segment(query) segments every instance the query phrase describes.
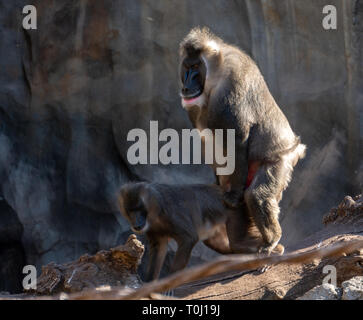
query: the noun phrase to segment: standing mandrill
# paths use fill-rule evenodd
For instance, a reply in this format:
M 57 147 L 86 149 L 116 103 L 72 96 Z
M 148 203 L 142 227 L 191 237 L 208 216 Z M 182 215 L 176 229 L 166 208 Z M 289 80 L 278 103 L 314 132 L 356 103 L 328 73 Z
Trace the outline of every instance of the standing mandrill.
M 248 209 L 248 215 L 252 217 L 263 238 L 263 244 L 258 248 L 259 252 L 270 254 L 281 238 L 281 229 L 278 219 L 280 209 L 278 204 L 282 197 L 282 192 L 287 188 L 294 167 L 299 159 L 305 156 L 305 147 L 291 129 L 288 121 L 274 100 L 257 66 L 249 56 L 236 47 L 225 43 L 206 29 L 194 28 L 184 39 L 180 45 L 180 60 L 181 99 L 183 107 L 187 110 L 190 119 L 194 126 L 200 130 L 207 128 L 212 129 L 235 129 L 236 146 L 235 155 L 236 170 L 229 176 L 218 176 L 218 183 L 224 191 L 224 200 L 227 205 L 233 208 L 238 208 L 243 201 Z M 241 228 L 241 237 L 245 237 Z M 212 166 L 216 169 L 217 163 Z
M 172 238 L 177 242 L 178 248 L 170 272 L 175 272 L 184 268 L 188 262 L 193 248 L 200 239 L 210 248 L 222 254 L 237 253 L 253 253 L 258 245 L 263 242 L 259 233 L 254 232 L 254 225 L 247 215 L 241 215 L 239 211 L 226 208 L 223 202 L 223 193 L 219 186 L 213 185 L 169 185 L 153 183 L 138 182 L 123 185 L 118 195 L 120 210 L 129 222 L 133 231 L 137 233 L 146 233 L 150 247 L 150 258 L 146 277 L 147 281 L 158 278 L 166 255 L 168 239 Z M 229 240 L 234 238 L 236 233 L 241 232 L 249 236 L 239 242 L 234 241 L 234 248 L 229 247 Z M 282 255 L 284 248 L 279 244 L 274 251 Z

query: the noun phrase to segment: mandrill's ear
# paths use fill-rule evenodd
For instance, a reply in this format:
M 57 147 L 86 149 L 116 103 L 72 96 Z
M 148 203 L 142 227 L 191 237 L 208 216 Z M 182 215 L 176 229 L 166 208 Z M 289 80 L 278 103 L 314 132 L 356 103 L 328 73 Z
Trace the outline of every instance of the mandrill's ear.
M 208 61 L 208 66 L 210 69 L 214 69 L 214 72 L 216 72 L 216 68 L 218 68 L 222 63 L 223 62 L 221 49 L 219 43 L 213 40 L 211 40 L 206 43 L 206 50 L 203 51 L 202 56 L 205 58 L 203 59 Z
M 219 55 L 220 53 L 220 47 L 218 43 L 214 40 L 210 40 L 206 42 L 206 49 L 205 51 L 212 55 Z

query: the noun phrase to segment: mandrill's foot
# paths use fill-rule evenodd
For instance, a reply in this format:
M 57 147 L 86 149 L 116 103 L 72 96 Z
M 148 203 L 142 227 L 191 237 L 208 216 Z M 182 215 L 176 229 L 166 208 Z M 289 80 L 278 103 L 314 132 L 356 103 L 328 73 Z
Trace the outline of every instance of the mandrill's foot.
M 262 245 L 258 250 L 258 254 L 262 256 L 270 256 L 271 254 L 276 255 L 283 255 L 285 249 L 283 245 L 274 243 L 275 244 L 269 245 Z
M 271 254 L 274 255 L 283 255 L 285 250 L 284 246 L 281 244 L 277 244 L 275 248 L 272 250 Z
M 163 291 L 163 295 L 167 296 L 168 297 L 173 297 L 174 295 L 174 290 L 172 289 L 170 289 L 168 290 L 164 292 Z
M 234 209 L 238 208 L 241 204 L 241 198 L 240 194 L 234 191 L 229 191 L 231 192 L 225 192 L 223 196 L 223 200 L 226 206 L 232 209 Z
M 285 249 L 283 245 L 279 244 L 275 245 L 263 246 L 258 250 L 258 255 L 261 257 L 266 257 L 272 255 L 283 255 Z M 260 274 L 264 273 L 265 272 L 271 268 L 271 265 L 265 265 L 257 269 L 257 273 Z
M 269 270 L 270 268 L 271 270 L 271 265 L 265 265 L 261 267 L 256 270 L 256 271 L 257 276 L 258 274 L 262 274 Z

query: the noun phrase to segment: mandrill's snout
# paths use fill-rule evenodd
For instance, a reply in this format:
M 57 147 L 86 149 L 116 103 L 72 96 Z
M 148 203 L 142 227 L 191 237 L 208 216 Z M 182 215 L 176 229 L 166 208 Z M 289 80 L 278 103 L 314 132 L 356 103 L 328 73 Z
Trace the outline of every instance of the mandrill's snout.
M 144 226 L 142 225 L 138 225 L 140 226 L 134 226 L 134 230 L 137 231 L 141 231 Z
M 197 97 L 201 95 L 203 86 L 200 78 L 200 74 L 199 70 L 194 69 L 190 69 L 185 72 L 185 78 L 183 82 L 183 86 L 181 90 L 181 94 L 184 99 L 192 99 Z
M 143 225 L 139 225 L 133 226 L 133 229 L 136 231 L 141 231 L 145 225 L 146 224 L 141 224 Z
M 201 90 L 197 88 L 198 89 L 193 88 L 183 87 L 181 91 L 181 96 L 185 99 L 191 99 L 196 98 L 201 95 L 202 91 Z
M 143 212 L 135 212 L 131 218 L 131 225 L 134 232 L 140 233 L 145 232 L 148 228 L 148 226 L 145 213 Z
M 143 223 L 145 224 L 135 225 L 133 225 L 132 228 L 133 231 L 137 233 L 142 233 L 146 232 L 149 228 L 149 226 L 147 222 Z

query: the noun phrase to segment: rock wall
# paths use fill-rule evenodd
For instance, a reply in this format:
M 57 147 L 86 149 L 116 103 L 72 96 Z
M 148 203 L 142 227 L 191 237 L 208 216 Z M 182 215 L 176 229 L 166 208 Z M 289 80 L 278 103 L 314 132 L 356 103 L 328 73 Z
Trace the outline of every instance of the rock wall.
M 38 30 L 22 29 L 22 7 L 29 3 L 25 0 L 3 1 L 0 7 L 0 208 L 7 208 L 6 214 L 0 211 L 0 226 L 13 225 L 16 246 L 10 244 L 9 237 L 0 237 L 0 257 L 11 245 L 17 258 L 2 259 L 0 279 L 18 279 L 18 268 L 25 262 L 39 267 L 51 261 L 60 262 L 72 260 L 85 253 L 91 253 L 123 243 L 129 234 L 128 226 L 119 214 L 115 202 L 115 192 L 125 181 L 146 179 L 169 183 L 184 182 L 213 182 L 212 171 L 207 166 L 155 165 L 132 166 L 127 162 L 126 153 L 130 144 L 125 139 L 131 128 L 149 129 L 149 120 L 159 120 L 159 129 L 168 128 L 182 129 L 191 127 L 185 111 L 181 107 L 178 95 L 177 53 L 179 40 L 194 26 L 204 25 L 226 40 L 241 47 L 256 60 L 276 100 L 289 119 L 294 130 L 308 146 L 307 158 L 298 164 L 291 184 L 281 204 L 285 243 L 295 242 L 321 227 L 321 217 L 346 194 L 356 194 L 363 180 L 361 149 L 362 134 L 359 119 L 362 115 L 363 93 L 362 61 L 363 1 L 314 0 L 302 1 L 199 1 L 71 0 L 33 1 L 38 13 Z M 322 7 L 327 4 L 335 4 L 338 15 L 338 30 L 322 29 Z M 199 259 L 205 259 L 209 253 L 200 249 L 194 255 Z

